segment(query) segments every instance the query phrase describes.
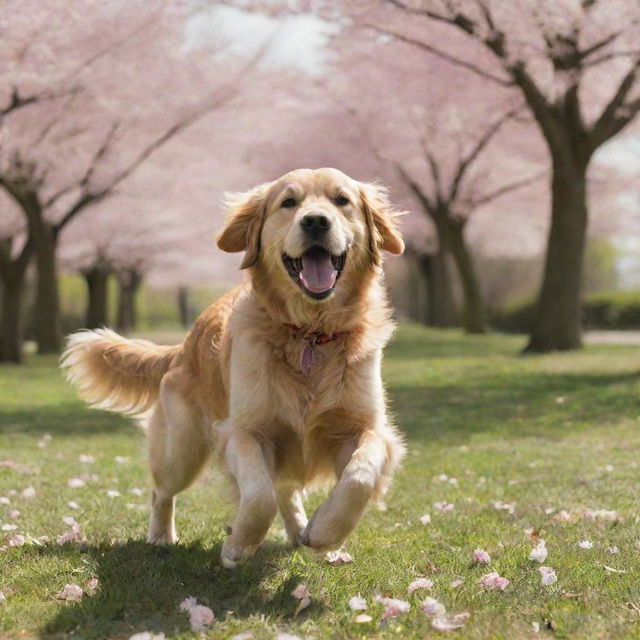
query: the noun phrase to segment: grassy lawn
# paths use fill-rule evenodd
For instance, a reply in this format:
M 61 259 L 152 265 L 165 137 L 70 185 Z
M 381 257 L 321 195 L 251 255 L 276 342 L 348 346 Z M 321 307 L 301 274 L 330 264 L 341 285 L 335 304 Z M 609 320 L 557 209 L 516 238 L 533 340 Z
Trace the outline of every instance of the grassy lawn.
M 17 524 L 16 531 L 0 531 L 0 540 L 15 534 L 50 537 L 48 544 L 29 543 L 0 551 L 0 588 L 7 600 L 0 604 L 0 638 L 48 637 L 123 638 L 148 629 L 178 638 L 195 637 L 178 603 L 191 594 L 217 614 L 208 637 L 225 639 L 244 630 L 271 640 L 279 631 L 315 638 L 439 638 L 420 604 L 427 594 L 438 599 L 453 613 L 471 612 L 466 627 L 449 635 L 462 638 L 640 638 L 640 536 L 639 531 L 640 347 L 591 347 L 580 353 L 521 358 L 516 355 L 524 340 L 512 337 L 467 338 L 457 334 L 404 326 L 386 354 L 385 376 L 399 424 L 407 435 L 410 453 L 389 494 L 387 511 L 371 510 L 346 545 L 354 563 L 336 568 L 315 559 L 305 550 L 292 551 L 283 543 L 280 523 L 274 526 L 266 545 L 249 564 L 229 573 L 218 564 L 219 549 L 231 511 L 213 471 L 178 499 L 177 526 L 181 541 L 173 548 L 155 548 L 144 543 L 149 509 L 149 485 L 142 434 L 125 418 L 85 409 L 62 380 L 54 359 L 32 357 L 25 368 L 0 367 L 0 458 L 22 466 L 0 466 L 0 496 L 9 497 L 10 504 L 0 504 L 0 524 Z M 552 586 L 541 586 L 540 564 L 527 559 L 532 547 L 530 528 L 545 540 L 550 554 L 544 564 L 553 568 L 559 579 Z M 98 591 L 76 603 L 61 602 L 54 597 L 68 583 L 85 584 L 92 576 L 99 579 Z M 383 606 L 373 601 L 376 593 L 410 601 L 410 612 L 382 622 Z M 68 529 L 64 516 L 74 516 L 87 543 L 58 545 L 55 538 Z M 372 622 L 357 624 L 347 601 L 359 592 L 368 602 Z M 302 582 L 310 589 L 313 604 L 294 617 L 297 602 L 289 593 Z M 480 577 L 493 570 L 511 581 L 503 592 L 480 586 Z M 613 509 L 622 516 L 616 521 L 592 520 L 584 516 L 587 509 Z M 434 581 L 433 589 L 407 595 L 407 584 L 422 575 Z M 484 548 L 492 557 L 489 566 L 473 562 L 474 549 Z M 77 475 L 86 479 L 85 487 L 71 488 L 66 482 Z M 434 502 L 452 503 L 453 511 L 439 514 Z M 554 517 L 563 509 L 572 515 L 568 522 Z M 26 487 L 35 488 L 35 497 L 20 496 Z M 429 512 L 432 524 L 420 524 L 419 517 Z M 81 454 L 94 456 L 94 463 L 78 461 Z M 588 550 L 578 546 L 583 539 L 594 543 Z M 507 503 L 507 509 L 495 508 L 494 501 Z M 13 508 L 21 512 L 14 520 L 8 514 Z M 441 480 L 441 473 L 457 481 Z

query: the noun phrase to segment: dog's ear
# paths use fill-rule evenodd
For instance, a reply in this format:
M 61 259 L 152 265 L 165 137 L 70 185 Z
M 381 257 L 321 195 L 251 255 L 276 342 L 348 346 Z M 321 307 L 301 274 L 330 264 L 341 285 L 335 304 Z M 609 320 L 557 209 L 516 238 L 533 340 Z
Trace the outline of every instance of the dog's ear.
M 360 195 L 367 224 L 369 236 L 369 247 L 374 264 L 379 264 L 381 260 L 380 250 L 384 250 L 395 255 L 401 255 L 404 251 L 405 245 L 398 228 L 398 217 L 406 213 L 395 208 L 389 199 L 387 188 L 374 184 L 360 183 Z
M 260 238 L 265 215 L 267 196 L 272 183 L 264 183 L 245 193 L 227 193 L 224 197 L 224 203 L 227 213 L 227 221 L 224 228 L 217 237 L 217 245 L 221 250 L 231 253 L 245 251 L 245 255 L 240 269 L 245 269 L 257 263 L 260 251 Z

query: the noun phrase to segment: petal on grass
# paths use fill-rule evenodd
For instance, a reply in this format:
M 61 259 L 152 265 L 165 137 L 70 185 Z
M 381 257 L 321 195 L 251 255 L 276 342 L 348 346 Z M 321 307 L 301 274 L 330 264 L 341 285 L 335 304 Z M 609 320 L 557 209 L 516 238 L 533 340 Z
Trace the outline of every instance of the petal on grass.
M 590 549 L 594 546 L 592 541 L 587 540 L 583 540 L 578 543 L 578 546 L 582 549 Z
M 446 615 L 446 610 L 445 606 L 436 599 L 432 597 L 427 597 L 423 602 L 421 606 L 423 612 L 432 617 L 438 617 Z
M 382 616 L 382 620 L 387 620 L 385 619 L 396 617 L 409 611 L 411 603 L 398 599 L 384 597 L 377 595 L 375 600 L 384 606 L 384 611 Z
M 434 584 L 432 580 L 422 577 L 411 582 L 408 587 L 408 594 L 412 593 L 418 589 L 432 589 Z
M 473 557 L 476 562 L 480 564 L 488 564 L 492 561 L 489 555 L 485 550 L 477 548 L 473 553 Z
M 130 636 L 129 640 L 165 640 L 165 635 L 161 632 L 157 634 L 153 632 L 147 631 L 143 631 Z
M 335 551 L 331 551 L 326 554 L 325 559 L 328 563 L 334 566 L 341 566 L 353 562 L 353 557 L 347 552 L 339 549 Z
M 354 621 L 359 624 L 367 623 L 371 622 L 373 618 L 370 615 L 366 614 L 359 614 L 355 619 Z
M 541 575 L 541 584 L 544 586 L 549 586 L 557 582 L 557 576 L 554 569 L 552 567 L 542 566 L 538 569 Z
M 423 514 L 419 519 L 419 520 L 422 525 L 426 525 L 431 523 L 431 518 L 430 514 Z
M 366 600 L 359 594 L 356 595 L 349 600 L 349 607 L 355 611 L 359 611 L 366 610 L 368 606 Z
M 481 577 L 480 583 L 484 586 L 491 589 L 502 590 L 504 591 L 510 582 L 507 578 L 502 577 L 496 572 L 492 572 Z
M 452 616 L 446 615 L 438 616 L 432 620 L 432 627 L 438 631 L 451 631 L 459 629 L 465 625 L 470 617 L 469 611 Z
M 56 598 L 70 602 L 77 602 L 81 600 L 83 595 L 83 590 L 79 585 L 75 584 L 66 584 L 63 590 L 56 594 Z
M 299 604 L 294 613 L 294 618 L 301 611 L 309 606 L 311 602 L 311 598 L 310 593 L 308 589 L 305 585 L 301 583 L 290 594 L 295 598 L 299 600 Z
M 545 540 L 539 539 L 537 544 L 535 548 L 531 551 L 529 555 L 529 559 L 541 563 L 543 563 L 546 559 L 548 555 L 548 549 L 547 551 Z

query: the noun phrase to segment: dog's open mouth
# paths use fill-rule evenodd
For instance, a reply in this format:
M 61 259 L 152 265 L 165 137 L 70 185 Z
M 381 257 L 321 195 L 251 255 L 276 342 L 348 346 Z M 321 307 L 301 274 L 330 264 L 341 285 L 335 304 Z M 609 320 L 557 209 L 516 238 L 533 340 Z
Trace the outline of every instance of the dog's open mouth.
M 301 288 L 306 294 L 315 299 L 320 300 L 327 298 L 333 291 L 344 267 L 347 255 L 347 251 L 336 257 L 322 247 L 315 246 L 308 249 L 300 258 L 294 258 L 286 254 L 282 256 L 283 262 L 287 271 L 291 277 Z

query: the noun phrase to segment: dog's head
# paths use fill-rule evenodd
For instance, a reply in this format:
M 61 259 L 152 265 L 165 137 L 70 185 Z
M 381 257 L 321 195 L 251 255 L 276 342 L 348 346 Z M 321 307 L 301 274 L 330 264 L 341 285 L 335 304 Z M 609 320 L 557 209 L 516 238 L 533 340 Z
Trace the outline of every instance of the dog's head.
M 264 269 L 274 279 L 310 301 L 328 300 L 341 286 L 341 282 L 354 281 L 358 276 L 380 264 L 382 250 L 401 255 L 405 244 L 397 229 L 398 212 L 390 203 L 385 189 L 376 185 L 357 182 L 336 169 L 325 168 L 316 170 L 303 169 L 290 172 L 276 181 L 258 186 L 248 193 L 230 195 L 226 198 L 229 215 L 226 226 L 217 238 L 218 248 L 228 252 L 245 252 L 242 268 Z

